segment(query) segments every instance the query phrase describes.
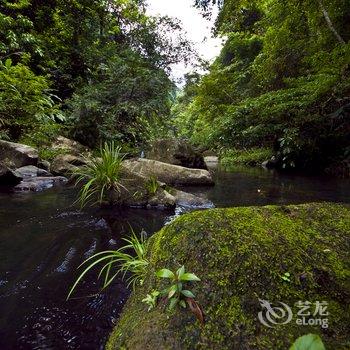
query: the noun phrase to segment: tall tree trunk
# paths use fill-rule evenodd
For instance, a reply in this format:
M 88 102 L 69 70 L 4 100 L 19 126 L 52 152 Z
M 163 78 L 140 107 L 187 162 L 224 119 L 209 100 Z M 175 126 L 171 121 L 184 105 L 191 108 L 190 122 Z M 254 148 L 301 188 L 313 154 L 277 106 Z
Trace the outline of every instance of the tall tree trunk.
M 337 39 L 341 44 L 345 44 L 345 42 L 344 40 L 337 31 L 334 26 L 327 11 L 324 6 L 322 0 L 319 0 L 319 4 L 322 12 L 324 16 L 326 21 L 329 28 L 333 33 Z

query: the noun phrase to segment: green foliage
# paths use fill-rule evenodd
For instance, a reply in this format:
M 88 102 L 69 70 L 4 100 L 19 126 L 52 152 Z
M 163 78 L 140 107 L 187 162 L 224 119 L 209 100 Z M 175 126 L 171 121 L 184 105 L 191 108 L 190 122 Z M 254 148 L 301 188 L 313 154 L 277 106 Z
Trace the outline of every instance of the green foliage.
M 0 137 L 16 140 L 31 131 L 34 125 L 42 124 L 48 118 L 54 118 L 68 127 L 69 136 L 93 148 L 106 141 L 116 141 L 131 144 L 144 144 L 148 139 L 157 136 L 156 130 L 167 135 L 169 111 L 171 96 L 174 86 L 169 78 L 169 65 L 189 59 L 192 51 L 187 40 L 183 37 L 181 27 L 178 21 L 165 17 L 152 18 L 146 14 L 146 3 L 142 0 L 73 0 L 38 1 L 30 0 L 13 1 L 5 0 L 0 2 L 0 61 L 13 62 L 13 66 L 5 62 L 0 68 Z M 68 122 L 64 121 L 55 102 L 62 100 L 62 107 L 69 117 Z M 51 86 L 59 99 L 52 95 Z M 173 34 L 169 40 L 169 31 Z
M 151 176 L 146 182 L 145 185 L 147 192 L 151 195 L 155 195 L 158 190 L 160 186 L 158 181 L 156 177 L 155 176 Z
M 281 277 L 282 280 L 286 282 L 291 282 L 290 276 L 291 278 L 291 276 L 289 272 L 285 272 L 287 273 L 284 273 Z
M 147 259 L 147 250 L 148 246 L 146 234 L 142 231 L 139 239 L 133 230 L 130 238 L 122 238 L 127 244 L 115 251 L 104 251 L 96 254 L 84 261 L 78 268 L 84 267 L 84 271 L 79 276 L 71 288 L 67 297 L 68 300 L 81 280 L 83 279 L 86 274 L 98 265 L 103 265 L 99 272 L 98 279 L 103 277 L 103 289 L 107 288 L 120 273 L 124 280 L 125 278 L 129 288 L 130 284 L 134 288 L 138 285 L 143 283 L 144 277 L 147 271 L 147 267 L 149 263 Z
M 265 161 L 271 159 L 273 154 L 271 149 L 263 148 L 251 148 L 249 149 L 232 149 L 224 150 L 221 155 L 221 163 L 226 166 L 235 165 L 244 165 L 253 166 L 260 165 Z
M 74 96 L 70 103 L 72 131 L 74 138 L 92 147 L 102 141 L 130 142 L 135 143 L 142 141 L 150 122 L 146 124 L 149 120 L 156 120 L 158 116 L 167 115 L 169 108 L 169 90 L 172 86 L 164 71 L 153 67 L 145 60 L 139 57 L 131 51 L 127 51 L 121 56 L 112 60 L 106 65 L 101 65 L 98 70 L 93 84 L 85 87 Z
M 124 187 L 121 183 L 122 162 L 124 157 L 121 153 L 121 148 L 116 146 L 116 145 L 113 141 L 109 143 L 105 143 L 103 147 L 101 146 L 99 153 L 99 157 L 87 159 L 86 158 L 87 164 L 79 168 L 73 175 L 77 178 L 76 185 L 84 183 L 79 194 L 79 201 L 82 208 L 89 202 L 102 204 L 105 200 L 110 201 L 110 197 L 114 192 L 118 193 Z
M 158 298 L 160 294 L 160 292 L 158 291 L 152 291 L 151 294 L 147 294 L 147 296 L 141 301 L 144 303 L 148 305 L 149 306 L 148 311 L 150 311 L 156 307 Z
M 283 1 L 275 0 L 229 0 L 220 2 L 205 0 L 198 0 L 195 4 L 205 11 L 210 11 L 212 4 L 219 4 L 219 16 L 215 26 L 216 33 L 225 35 L 227 39 L 220 55 L 211 66 L 208 73 L 194 83 L 191 90 L 186 84 L 184 91 L 173 110 L 179 134 L 190 137 L 194 143 L 210 148 L 241 149 L 266 147 L 274 150 L 278 163 L 285 168 L 300 168 L 325 169 L 331 162 L 344 160 L 344 153 L 349 145 L 349 110 L 345 107 L 349 104 L 350 80 L 349 60 L 350 54 L 350 30 L 347 5 L 345 0 L 300 1 L 294 0 Z
M 45 77 L 35 75 L 29 68 L 22 64 L 13 65 L 11 59 L 7 59 L 4 63 L 0 63 L 0 119 L 2 131 L 7 133 L 10 138 L 16 140 L 25 133 L 31 133 L 38 124 L 42 124 L 49 123 L 58 118 L 62 120 L 63 118 L 59 112 L 58 107 L 55 103 L 56 97 L 51 94 L 48 81 Z
M 186 273 L 184 265 L 175 272 L 175 273 L 170 270 L 166 269 L 162 269 L 156 272 L 157 278 L 170 279 L 171 285 L 160 292 L 160 295 L 166 296 L 169 303 L 169 309 L 172 310 L 178 305 L 186 309 L 186 303 L 185 298 L 189 298 L 194 299 L 195 295 L 189 290 L 183 288 L 183 283 L 197 281 L 201 281 L 195 274 L 191 273 Z
M 325 350 L 325 347 L 321 339 L 318 335 L 314 334 L 308 334 L 298 338 L 292 346 L 291 346 L 290 350 Z

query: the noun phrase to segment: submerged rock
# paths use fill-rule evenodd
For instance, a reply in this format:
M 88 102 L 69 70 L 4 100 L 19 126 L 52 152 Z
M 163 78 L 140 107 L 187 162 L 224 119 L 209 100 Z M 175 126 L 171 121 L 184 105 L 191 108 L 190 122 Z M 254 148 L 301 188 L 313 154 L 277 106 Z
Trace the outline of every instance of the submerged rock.
M 0 163 L 0 186 L 14 186 L 18 184 L 22 181 L 22 176 L 19 172 L 12 170 L 5 165 L 4 165 Z
M 17 192 L 40 192 L 47 189 L 54 187 L 61 186 L 65 185 L 68 181 L 68 179 L 64 177 L 60 176 L 54 177 L 50 176 L 52 177 L 30 177 L 26 178 L 20 183 L 16 186 L 15 185 L 14 190 Z
M 217 209 L 193 212 L 180 217 L 149 239 L 149 268 L 142 286 L 138 286 L 128 301 L 120 319 L 107 344 L 107 350 L 122 349 L 142 350 L 147 349 L 221 349 L 286 350 L 299 336 L 309 333 L 320 334 L 327 349 L 346 349 L 350 336 L 350 315 L 348 307 L 350 300 L 350 206 L 326 203 L 300 205 Z M 165 281 L 155 278 L 155 271 L 163 268 L 176 269 L 185 264 L 186 271 L 194 273 L 201 278 L 201 282 L 185 284 L 195 295 L 205 314 L 205 323 L 202 327 L 188 309 L 177 308 L 172 312 L 166 311 L 162 302 L 149 312 L 142 299 L 153 290 L 168 286 Z M 299 310 L 297 301 L 312 302 L 309 312 L 314 313 L 318 302 L 327 302 L 328 329 L 312 324 L 301 326 L 296 323 Z M 288 304 L 294 316 L 289 322 L 270 328 L 261 323 L 258 317 L 259 312 L 266 321 L 267 309 L 263 309 L 259 299 L 271 302 L 275 306 L 281 307 L 280 302 Z M 286 322 L 285 318 L 276 321 Z
M 214 204 L 209 200 L 189 193 L 173 189 L 172 193 L 175 198 L 176 204 L 180 206 L 186 207 L 201 208 L 213 208 Z
M 169 185 L 213 185 L 214 183 L 211 174 L 207 170 L 199 169 L 192 169 L 148 159 L 143 159 L 139 158 L 137 159 L 125 160 L 123 163 L 124 168 L 130 172 L 148 178 L 152 176 L 156 177 L 158 181 L 164 182 Z
M 10 142 L 2 140 L 0 140 L 0 161 L 9 163 L 13 167 L 17 168 L 22 167 L 28 165 L 37 165 L 38 161 L 38 151 L 35 149 L 29 146 L 17 143 Z
M 191 168 L 202 169 L 207 169 L 202 154 L 198 153 L 189 143 L 184 140 L 172 138 L 167 139 L 160 139 L 153 142 L 150 149 L 147 153 L 147 158 L 165 163 Z

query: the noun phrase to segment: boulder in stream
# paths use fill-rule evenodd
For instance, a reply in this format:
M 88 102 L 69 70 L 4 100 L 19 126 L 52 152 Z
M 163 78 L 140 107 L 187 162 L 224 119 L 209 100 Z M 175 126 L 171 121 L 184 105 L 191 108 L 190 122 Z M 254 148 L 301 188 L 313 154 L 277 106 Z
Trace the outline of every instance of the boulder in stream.
M 138 159 L 125 160 L 123 163 L 124 168 L 128 170 L 129 172 L 140 175 L 147 178 L 154 176 L 157 180 L 165 183 L 169 185 L 215 185 L 211 174 L 207 170 L 201 169 L 191 169 L 154 160 L 138 158 Z
M 19 192 L 41 192 L 41 191 L 55 187 L 61 186 L 65 185 L 68 181 L 68 179 L 64 177 L 60 176 L 47 176 L 43 177 L 37 176 L 39 177 L 28 177 L 23 179 L 23 181 L 16 186 L 14 187 L 14 191 Z
M 176 203 L 175 197 L 162 187 L 160 183 L 155 193 L 150 193 L 147 184 L 148 178 L 136 173 L 131 172 L 125 168 L 122 170 L 121 181 L 121 185 L 117 191 L 114 191 L 109 194 L 109 198 L 112 203 L 122 205 L 122 206 L 144 208 L 171 208 L 175 207 Z
M 22 180 L 22 175 L 18 172 L 14 170 L 12 170 L 8 167 L 5 165 L 0 163 L 0 186 L 15 186 L 21 182 Z
M 150 149 L 147 153 L 147 158 L 165 163 L 191 168 L 200 169 L 207 169 L 206 165 L 203 158 L 203 155 L 195 150 L 187 141 L 179 139 L 173 138 L 166 139 L 161 139 L 153 141 L 151 145 Z
M 5 162 L 15 168 L 17 168 L 29 165 L 37 165 L 38 161 L 38 151 L 35 149 L 29 146 L 17 143 L 10 142 L 2 140 L 0 140 L 0 160 L 3 164 Z
M 48 177 L 53 175 L 49 173 L 49 172 L 45 170 L 32 165 L 28 165 L 30 166 L 25 166 L 17 169 L 16 171 L 21 174 L 22 177 L 25 178 L 41 177 Z
M 58 175 L 69 176 L 79 167 L 85 165 L 87 162 L 83 157 L 70 154 L 61 154 L 56 157 L 51 164 L 50 169 L 51 173 L 55 174 L 53 175 Z
M 350 207 L 331 203 L 312 203 L 301 205 L 257 207 L 242 207 L 197 211 L 181 216 L 150 238 L 148 247 L 149 261 L 148 269 L 142 285 L 137 286 L 125 306 L 122 314 L 106 346 L 106 350 L 127 349 L 139 350 L 150 349 L 219 349 L 223 350 L 240 349 L 264 350 L 269 349 L 281 350 L 288 349 L 299 336 L 309 333 L 320 334 L 327 349 L 346 349 L 350 336 L 350 316 L 348 308 L 350 301 Z M 155 278 L 155 271 L 166 268 L 175 271 L 184 264 L 187 271 L 194 273 L 200 278 L 200 282 L 186 283 L 185 287 L 193 292 L 204 313 L 205 325 L 200 325 L 188 308 L 177 307 L 172 311 L 167 310 L 162 299 L 151 311 L 142 300 L 154 290 L 160 290 L 171 285 L 168 280 Z M 316 318 L 326 319 L 329 325 L 327 329 L 313 323 L 301 326 L 297 323 L 299 308 L 298 301 L 311 302 L 309 312 L 315 312 L 318 302 L 326 302 L 327 316 L 316 315 Z M 288 323 L 288 317 L 281 319 L 285 324 L 270 328 L 259 321 L 258 315 L 268 316 L 264 301 L 278 307 L 284 302 L 291 309 L 283 309 L 286 315 L 294 315 Z
M 54 141 L 52 144 L 51 148 L 54 150 L 59 150 L 63 152 L 64 153 L 75 155 L 79 155 L 85 152 L 89 152 L 89 149 L 78 142 L 74 140 L 62 136 L 58 136 Z

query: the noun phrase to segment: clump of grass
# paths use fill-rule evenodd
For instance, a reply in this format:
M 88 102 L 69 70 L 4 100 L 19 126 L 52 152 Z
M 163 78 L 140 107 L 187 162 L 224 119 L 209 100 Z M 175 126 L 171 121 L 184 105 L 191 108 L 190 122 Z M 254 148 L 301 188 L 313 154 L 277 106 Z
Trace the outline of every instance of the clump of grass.
M 147 192 L 151 195 L 155 195 L 158 190 L 160 186 L 158 181 L 156 177 L 155 176 L 151 176 L 146 182 L 145 185 Z
M 139 239 L 133 230 L 130 238 L 126 238 L 122 239 L 128 244 L 115 251 L 104 251 L 96 254 L 84 261 L 78 268 L 85 268 L 73 285 L 67 297 L 68 300 L 80 282 L 88 272 L 98 265 L 102 265 L 98 275 L 98 279 L 103 278 L 103 285 L 102 290 L 109 286 L 120 273 L 125 280 L 126 280 L 128 288 L 132 286 L 134 290 L 137 284 L 142 285 L 147 269 L 149 262 L 146 256 L 148 247 L 146 233 L 142 231 Z
M 95 204 L 101 204 L 109 198 L 109 194 L 114 191 L 119 193 L 122 187 L 125 189 L 121 182 L 122 162 L 125 156 L 121 152 L 121 147 L 116 146 L 114 142 L 106 143 L 100 148 L 98 157 L 86 159 L 87 164 L 79 168 L 74 172 L 73 176 L 77 177 L 76 184 L 77 185 L 84 183 L 80 191 L 78 200 L 82 208 L 88 203 Z
M 250 148 L 248 149 L 234 149 L 224 150 L 221 154 L 221 162 L 224 166 L 237 165 L 243 165 L 254 166 L 259 165 L 273 156 L 272 150 L 267 148 Z

